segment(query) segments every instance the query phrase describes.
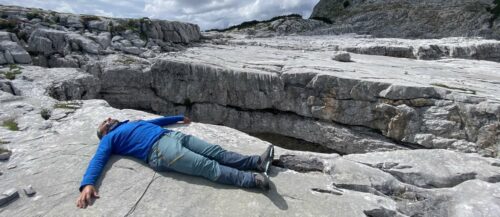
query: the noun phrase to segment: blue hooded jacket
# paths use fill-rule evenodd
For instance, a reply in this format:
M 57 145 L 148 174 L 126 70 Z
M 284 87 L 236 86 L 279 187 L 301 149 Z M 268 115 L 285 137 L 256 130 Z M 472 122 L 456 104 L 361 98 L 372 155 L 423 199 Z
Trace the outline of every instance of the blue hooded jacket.
M 102 138 L 96 152 L 89 165 L 83 177 L 80 187 L 80 191 L 87 185 L 94 185 L 99 177 L 111 154 L 130 156 L 140 159 L 147 163 L 148 154 L 153 144 L 164 134 L 171 131 L 162 127 L 183 120 L 185 116 L 170 116 L 144 121 L 144 120 L 129 122 L 128 120 L 121 122 Z

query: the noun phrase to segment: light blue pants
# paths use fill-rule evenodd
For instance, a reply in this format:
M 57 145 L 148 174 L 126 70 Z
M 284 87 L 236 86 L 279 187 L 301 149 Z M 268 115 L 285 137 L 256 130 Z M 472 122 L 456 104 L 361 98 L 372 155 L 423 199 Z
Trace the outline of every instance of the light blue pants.
M 218 145 L 212 144 L 193 136 L 174 131 L 170 131 L 161 137 L 153 146 L 149 156 L 148 164 L 157 171 L 175 171 L 189 175 L 200 176 L 219 183 L 251 188 L 255 186 L 255 180 L 253 174 L 250 172 L 240 170 L 249 170 L 256 169 L 259 156 L 246 156 L 225 150 Z

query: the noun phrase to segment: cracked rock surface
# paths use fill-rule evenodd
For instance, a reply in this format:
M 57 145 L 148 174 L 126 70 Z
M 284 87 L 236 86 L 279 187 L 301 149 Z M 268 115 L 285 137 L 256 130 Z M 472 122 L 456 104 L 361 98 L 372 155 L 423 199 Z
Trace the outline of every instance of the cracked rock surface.
M 430 0 L 412 1 L 396 0 L 392 1 L 376 0 L 369 1 L 349 0 L 342 1 L 338 0 L 320 0 L 314 9 L 310 17 L 321 17 L 330 19 L 333 23 L 331 28 L 343 32 L 351 32 L 376 35 L 378 37 L 435 38 L 455 36 L 479 36 L 499 39 L 500 22 L 496 17 L 491 9 L 498 7 L 498 1 L 482 0 L 456 0 L 452 1 L 440 0 Z
M 432 40 L 381 39 L 357 35 L 327 36 L 286 36 L 259 38 L 259 33 L 229 34 L 200 33 L 197 25 L 146 19 L 118 19 L 60 13 L 20 7 L 0 6 L 1 20 L 16 21 L 15 28 L 0 31 L 0 98 L 0 148 L 9 152 L 0 162 L 0 192 L 6 192 L 1 197 L 0 216 L 236 216 L 340 216 L 498 216 L 500 205 L 500 97 L 500 67 L 497 41 L 474 38 L 447 38 Z M 170 115 L 184 114 L 196 121 L 188 126 L 170 127 L 244 154 L 261 154 L 269 143 L 247 134 L 278 136 L 299 140 L 300 146 L 318 145 L 334 154 L 295 151 L 278 147 L 270 175 L 273 182 L 269 193 L 219 185 L 203 179 L 174 173 L 156 173 L 138 160 L 116 156 L 112 157 L 98 183 L 100 198 L 87 210 L 78 210 L 75 204 L 82 175 L 97 147 L 96 126 L 106 117 L 131 120 L 154 118 L 159 114 Z M 318 22 L 295 20 L 274 23 L 283 33 L 313 28 Z M 339 51 L 350 55 L 350 62 L 335 61 L 331 58 Z M 28 186 L 35 190 L 36 194 L 21 193 Z
M 37 67 L 27 67 L 12 83 L 18 95 L 0 90 L 0 120 L 14 119 L 19 127 L 17 132 L 0 126 L 0 138 L 4 147 L 12 151 L 12 156 L 8 161 L 0 163 L 2 187 L 1 192 L 30 185 L 37 191 L 31 198 L 24 194 L 15 194 L 16 200 L 9 200 L 0 207 L 0 216 L 30 216 L 37 215 L 60 216 L 93 216 L 97 215 L 116 216 L 149 216 L 154 215 L 181 216 L 234 216 L 235 212 L 247 216 L 484 216 L 495 216 L 500 210 L 499 203 L 500 187 L 498 183 L 500 175 L 498 159 L 446 150 L 405 150 L 345 155 L 292 151 L 277 147 L 275 161 L 270 174 L 273 183 L 270 192 L 265 193 L 255 190 L 247 190 L 216 184 L 200 178 L 173 173 L 156 173 L 141 162 L 125 157 L 113 156 L 97 184 L 101 196 L 92 206 L 84 210 L 78 210 L 75 205 L 80 180 L 88 163 L 97 147 L 98 140 L 95 135 L 95 126 L 105 118 L 111 116 L 121 120 L 127 119 L 131 120 L 153 118 L 157 115 L 135 110 L 111 108 L 104 100 L 84 100 L 88 96 L 65 91 L 64 99 L 74 101 L 59 101 L 49 96 L 50 91 L 67 83 L 88 93 L 94 89 L 97 81 L 93 76 L 80 70 L 44 69 Z M 197 123 L 187 126 L 170 126 L 175 130 L 194 135 L 230 150 L 248 154 L 259 154 L 270 144 L 229 127 Z M 45 119 L 41 114 L 43 109 L 51 110 L 49 118 Z M 43 70 L 43 76 L 36 74 L 37 70 Z

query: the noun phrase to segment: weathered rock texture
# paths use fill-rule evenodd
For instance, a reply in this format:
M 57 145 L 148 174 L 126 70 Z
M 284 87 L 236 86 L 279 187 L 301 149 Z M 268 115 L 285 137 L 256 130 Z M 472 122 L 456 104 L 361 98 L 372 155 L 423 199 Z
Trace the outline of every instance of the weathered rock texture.
M 31 58 L 29 54 L 19 45 L 19 41 L 15 34 L 6 32 L 0 32 L 0 64 L 13 64 L 17 63 L 22 64 L 27 64 L 31 63 Z
M 271 21 L 263 21 L 253 25 L 249 25 L 244 27 L 231 29 L 224 32 L 246 34 L 250 38 L 258 38 L 278 36 L 284 35 L 303 34 L 307 34 L 310 32 L 320 29 L 330 28 L 330 25 L 322 21 L 307 19 L 303 19 L 300 17 L 285 17 Z
M 395 0 L 375 0 L 371 1 L 359 0 L 321 0 L 314 8 L 311 17 L 321 17 L 330 19 L 333 23 L 333 29 L 338 32 L 350 32 L 362 34 L 369 34 L 378 37 L 432 38 L 471 36 L 481 36 L 492 38 L 500 39 L 500 20 L 493 10 L 498 5 L 492 0 L 457 0 L 453 1 L 443 0 L 427 0 L 417 1 Z
M 498 158 L 500 150 L 500 67 L 497 42 L 492 40 L 457 38 L 422 40 L 377 39 L 364 36 L 284 36 L 258 39 L 240 34 L 214 34 L 204 37 L 205 43 L 193 43 L 202 38 L 196 25 L 144 19 L 132 20 L 66 14 L 0 5 L 0 12 L 6 31 L 0 31 L 0 47 L 5 60 L 0 68 L 0 149 L 9 150 L 9 156 L 0 162 L 0 192 L 6 192 L 1 198 L 0 215 L 11 216 L 160 216 L 232 216 L 236 213 L 247 216 L 497 216 L 500 211 L 500 162 Z M 95 133 L 96 125 L 108 116 L 132 120 L 156 116 L 130 108 L 160 114 L 185 114 L 200 123 L 175 128 L 245 154 L 260 154 L 269 144 L 241 132 L 276 134 L 318 144 L 338 154 L 321 154 L 277 149 L 277 159 L 271 173 L 273 183 L 271 192 L 265 194 L 215 184 L 199 178 L 170 173 L 157 174 L 139 161 L 113 156 L 98 185 L 101 196 L 89 210 L 78 210 L 75 206 L 80 179 L 98 143 Z M 338 51 L 349 52 L 350 63 L 332 60 Z M 37 191 L 31 198 L 21 192 L 29 185 Z
M 13 63 L 26 64 L 32 62 L 36 65 L 47 67 L 79 67 L 84 68 L 102 55 L 119 52 L 146 57 L 152 57 L 163 51 L 173 51 L 182 49 L 190 43 L 199 41 L 201 36 L 198 26 L 193 24 L 155 20 L 146 18 L 136 19 L 118 19 L 85 15 L 76 15 L 36 9 L 0 5 L 0 29 L 10 32 L 0 32 L 0 51 L 4 53 L 0 57 L 0 64 Z
M 293 151 L 276 148 L 276 166 L 272 166 L 270 175 L 273 182 L 271 191 L 265 194 L 255 190 L 247 190 L 215 184 L 204 179 L 171 172 L 156 173 L 138 160 L 116 156 L 112 157 L 99 181 L 98 188 L 101 197 L 85 210 L 79 210 L 75 205 L 80 180 L 88 163 L 97 147 L 98 140 L 95 134 L 95 126 L 111 114 L 114 118 L 131 120 L 152 118 L 156 115 L 128 109 L 120 110 L 110 107 L 104 100 L 80 100 L 90 96 L 99 85 L 94 76 L 77 69 L 43 69 L 39 67 L 25 66 L 16 79 L 8 82 L 17 90 L 18 96 L 0 90 L 0 121 L 13 120 L 19 125 L 19 131 L 12 131 L 0 126 L 0 138 L 4 146 L 14 151 L 10 161 L 0 162 L 2 202 L 0 216 L 32 216 L 36 215 L 59 216 L 93 216 L 97 215 L 114 216 L 234 216 L 234 212 L 246 216 L 472 216 L 495 216 L 499 213 L 500 177 L 500 160 L 445 150 L 410 150 L 340 156 L 336 154 L 319 154 Z M 194 135 L 213 143 L 217 143 L 230 150 L 246 154 L 262 153 L 268 143 L 227 127 L 195 123 L 188 126 L 169 126 L 175 130 Z M 88 92 L 89 96 L 61 91 L 64 84 L 73 84 L 74 88 Z M 74 101 L 59 101 L 49 96 L 54 90 L 60 90 L 65 99 Z M 37 191 L 31 198 L 19 190 L 29 185 Z M 44 118 L 44 110 L 49 113 L 49 118 Z
M 110 56 L 98 63 L 100 71 L 93 72 L 101 82 L 101 96 L 116 107 L 141 109 L 161 113 L 187 113 L 199 121 L 229 126 L 248 132 L 271 132 L 321 144 L 341 153 L 363 153 L 378 150 L 392 150 L 412 148 L 445 148 L 468 152 L 476 152 L 489 156 L 498 156 L 500 105 L 498 101 L 499 86 L 497 85 L 499 64 L 494 62 L 452 59 L 436 61 L 418 61 L 407 59 L 352 54 L 352 62 L 346 63 L 334 61 L 323 51 L 274 48 L 260 44 L 242 46 L 232 42 L 227 45 L 209 45 L 190 49 L 174 56 L 166 55 L 156 60 L 145 61 L 138 59 L 131 59 L 128 64 L 123 64 L 118 56 Z
M 312 36 L 281 37 L 279 41 L 274 38 L 253 38 L 249 39 L 238 35 L 232 35 L 236 39 L 221 43 L 221 39 L 214 42 L 218 44 L 247 45 L 256 45 L 283 49 L 313 51 L 344 51 L 361 54 L 407 58 L 425 60 L 430 60 L 450 58 L 455 58 L 485 60 L 500 62 L 500 41 L 496 40 L 487 40 L 479 38 L 466 38 L 462 37 L 438 39 L 420 39 L 416 40 L 392 38 L 374 38 L 370 36 L 347 34 L 346 35 Z

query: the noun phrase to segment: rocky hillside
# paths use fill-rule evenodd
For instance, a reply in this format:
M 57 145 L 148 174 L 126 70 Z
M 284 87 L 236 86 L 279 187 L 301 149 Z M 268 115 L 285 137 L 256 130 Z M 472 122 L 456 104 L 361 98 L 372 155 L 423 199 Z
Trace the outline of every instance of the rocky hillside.
M 287 15 L 274 17 L 268 20 L 260 21 L 254 20 L 241 23 L 241 24 L 232 26 L 225 29 L 219 29 L 207 30 L 208 32 L 213 31 L 219 32 L 234 33 L 245 34 L 251 37 L 261 38 L 266 37 L 271 37 L 276 36 L 298 34 L 309 34 L 320 29 L 324 29 L 330 27 L 326 22 L 320 20 L 308 19 L 303 19 L 301 15 L 295 14 Z
M 361 34 L 369 34 L 378 37 L 430 38 L 473 36 L 483 36 L 483 37 L 500 39 L 500 32 L 499 5 L 498 1 L 488 0 L 456 0 L 452 1 L 444 0 L 426 0 L 418 1 L 396 0 L 375 0 L 371 1 L 361 0 L 321 0 L 314 8 L 311 17 L 329 18 L 334 23 L 334 28 L 341 32 L 351 32 Z
M 498 41 L 475 38 L 450 38 L 430 40 L 383 39 L 357 35 L 327 36 L 284 36 L 259 38 L 237 31 L 226 33 L 200 33 L 197 25 L 148 19 L 119 19 L 59 13 L 27 8 L 1 6 L 0 11 L 3 26 L 0 32 L 0 210 L 0 216 L 232 216 L 236 213 L 247 216 L 497 216 L 500 211 L 500 160 L 500 61 Z M 132 120 L 160 115 L 186 114 L 198 123 L 176 129 L 246 154 L 260 153 L 269 143 L 258 138 L 265 138 L 280 146 L 271 170 L 272 190 L 267 193 L 218 185 L 199 178 L 172 173 L 156 173 L 141 163 L 128 158 L 113 157 L 98 185 L 101 197 L 87 210 L 77 210 L 75 203 L 78 184 L 90 159 L 97 148 L 96 125 L 108 116 Z M 319 146 L 324 153 L 296 151 L 311 150 L 310 146 Z
M 85 15 L 76 15 L 43 10 L 39 9 L 0 5 L 0 30 L 8 32 L 1 35 L 2 41 L 0 45 L 0 50 L 4 55 L 0 55 L 0 64 L 10 63 L 31 64 L 46 67 L 85 67 L 89 61 L 98 59 L 100 55 L 112 54 L 117 52 L 146 57 L 152 57 L 161 52 L 175 51 L 182 49 L 189 43 L 199 41 L 201 36 L 198 25 L 157 20 L 151 20 L 147 18 L 135 19 L 118 19 Z

